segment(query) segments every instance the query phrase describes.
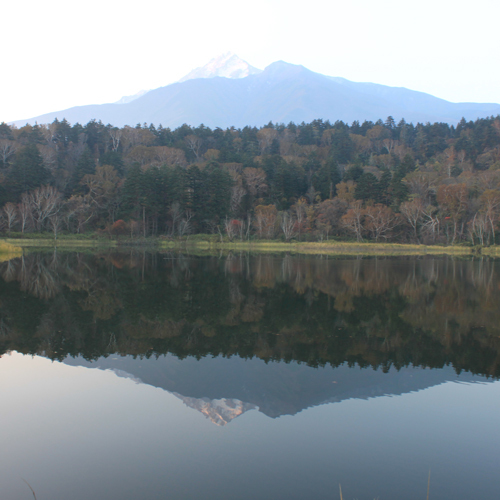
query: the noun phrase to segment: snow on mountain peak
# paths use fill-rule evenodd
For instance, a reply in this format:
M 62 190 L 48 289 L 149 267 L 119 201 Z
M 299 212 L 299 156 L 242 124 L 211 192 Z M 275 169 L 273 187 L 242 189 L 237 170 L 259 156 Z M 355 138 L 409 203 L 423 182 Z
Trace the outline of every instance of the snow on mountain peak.
M 241 59 L 235 54 L 231 52 L 227 52 L 216 57 L 209 61 L 205 66 L 196 68 L 179 80 L 180 83 L 191 79 L 202 78 L 224 77 L 234 79 L 243 78 L 253 74 L 261 73 L 261 70 L 251 66 L 245 61 Z
M 228 399 L 224 398 L 220 399 L 198 398 L 184 396 L 178 393 L 175 392 L 171 393 L 180 399 L 189 407 L 196 409 L 215 424 L 219 426 L 224 426 L 232 420 L 249 410 L 258 409 L 258 407 L 250 403 L 246 403 L 236 399 Z

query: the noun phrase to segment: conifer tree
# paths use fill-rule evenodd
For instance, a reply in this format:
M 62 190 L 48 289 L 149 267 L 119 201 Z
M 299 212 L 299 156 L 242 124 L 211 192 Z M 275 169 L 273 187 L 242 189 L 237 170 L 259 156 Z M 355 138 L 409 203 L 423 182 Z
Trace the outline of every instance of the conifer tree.
M 9 197 L 10 201 L 17 201 L 21 194 L 34 189 L 50 181 L 50 174 L 44 165 L 43 160 L 35 144 L 30 144 L 19 149 L 17 153 L 15 161 L 7 176 L 7 183 L 10 192 Z
M 78 161 L 77 164 L 67 188 L 69 194 L 83 194 L 84 190 L 80 183 L 84 176 L 88 174 L 93 175 L 96 171 L 96 163 L 90 152 L 90 150 L 86 147 L 83 152 Z
M 314 185 L 320 193 L 322 200 L 331 199 L 336 195 L 336 186 L 341 180 L 341 179 L 337 164 L 333 159 L 328 159 L 315 175 Z

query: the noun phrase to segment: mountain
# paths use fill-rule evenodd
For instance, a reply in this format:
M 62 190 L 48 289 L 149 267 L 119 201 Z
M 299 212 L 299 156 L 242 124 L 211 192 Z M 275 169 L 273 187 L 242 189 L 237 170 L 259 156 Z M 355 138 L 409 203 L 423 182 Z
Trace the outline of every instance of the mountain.
M 243 78 L 252 74 L 256 74 L 262 71 L 250 65 L 232 52 L 227 52 L 211 60 L 205 66 L 196 68 L 179 80 L 181 82 L 198 78 L 211 78 L 215 77 L 236 78 Z M 150 90 L 141 90 L 135 94 L 128 96 L 124 96 L 113 104 L 127 104 L 146 94 Z
M 247 360 L 234 356 L 230 358 L 221 357 L 196 359 L 191 356 L 181 360 L 171 354 L 157 358 L 136 358 L 132 356 L 116 356 L 102 357 L 92 363 L 81 357 L 68 357 L 62 362 L 72 366 L 82 366 L 93 369 L 112 370 L 116 375 L 168 391 L 180 399 L 188 406 L 198 411 L 217 425 L 222 426 L 249 410 L 257 410 L 271 418 L 277 418 L 283 415 L 294 415 L 307 408 L 330 403 L 337 403 L 347 399 L 363 399 L 390 395 L 397 395 L 420 390 L 449 381 L 471 382 L 486 381 L 485 377 L 475 376 L 464 372 L 458 376 L 452 367 L 434 370 L 408 367 L 399 370 L 393 369 L 386 373 L 380 370 L 352 368 L 347 366 L 314 368 L 295 362 L 265 362 L 256 358 Z
M 186 406 L 190 407 L 200 412 L 214 424 L 220 426 L 224 426 L 232 420 L 240 416 L 248 410 L 257 409 L 257 407 L 249 403 L 245 403 L 236 399 L 228 399 L 224 398 L 211 400 L 207 398 L 197 398 L 187 397 L 174 392 L 172 394 L 182 400 Z
M 207 78 L 222 77 L 234 79 L 244 78 L 250 75 L 261 73 L 262 71 L 250 65 L 232 52 L 228 52 L 213 59 L 203 67 L 196 68 L 179 80 L 180 83 L 188 80 L 202 78 Z
M 60 120 L 65 118 L 71 123 L 86 123 L 94 118 L 119 127 L 141 123 L 149 123 L 174 128 L 186 123 L 193 126 L 203 124 L 210 127 L 228 127 L 261 126 L 271 121 L 275 123 L 308 122 L 317 119 L 346 122 L 384 119 L 390 115 L 398 122 L 402 117 L 408 122 L 444 122 L 455 124 L 463 117 L 468 120 L 500 114 L 500 104 L 454 103 L 420 92 L 370 83 L 357 83 L 341 78 L 331 77 L 310 71 L 304 67 L 279 61 L 272 64 L 259 73 L 240 78 L 232 78 L 217 76 L 197 78 L 188 75 L 181 81 L 148 92 L 144 95 L 128 103 L 80 106 L 15 122 L 19 126 L 29 123 L 51 123 L 56 118 Z M 223 68 L 230 71 L 232 56 L 224 62 L 214 62 L 210 71 L 202 68 L 198 74 L 213 75 Z
M 126 104 L 131 102 L 146 94 L 150 90 L 141 90 L 135 94 L 128 96 L 124 96 L 119 100 L 114 103 L 116 104 Z

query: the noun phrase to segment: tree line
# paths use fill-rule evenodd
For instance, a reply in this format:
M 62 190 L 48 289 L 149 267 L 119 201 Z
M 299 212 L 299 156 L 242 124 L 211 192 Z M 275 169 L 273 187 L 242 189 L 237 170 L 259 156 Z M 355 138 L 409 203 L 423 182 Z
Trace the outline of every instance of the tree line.
M 344 123 L 316 120 L 310 123 L 268 124 L 262 127 L 214 129 L 184 125 L 173 130 L 148 124 L 119 128 L 93 120 L 84 125 L 55 120 L 52 124 L 15 127 L 0 123 L 0 228 L 5 234 L 52 231 L 55 237 L 62 231 L 76 234 L 97 231 L 114 236 L 158 236 L 181 237 L 195 233 L 213 233 L 229 239 L 270 238 L 309 240 L 325 240 L 333 237 L 363 240 L 450 244 L 467 241 L 480 245 L 497 244 L 500 213 L 500 117 L 490 117 L 467 122 L 464 118 L 455 126 L 444 123 L 411 124 L 388 117 L 385 121 Z

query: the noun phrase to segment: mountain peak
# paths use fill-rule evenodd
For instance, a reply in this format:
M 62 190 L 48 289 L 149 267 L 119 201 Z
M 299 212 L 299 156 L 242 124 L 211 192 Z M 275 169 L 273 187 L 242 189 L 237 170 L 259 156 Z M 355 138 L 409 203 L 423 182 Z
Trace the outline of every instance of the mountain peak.
M 313 74 L 313 72 L 301 65 L 297 65 L 280 60 L 274 62 L 270 64 L 264 69 L 263 73 L 268 75 L 281 74 L 291 77 L 295 76 L 299 74 L 304 73 Z
M 227 52 L 212 59 L 204 66 L 196 68 L 179 80 L 180 83 L 191 79 L 202 78 L 224 77 L 234 79 L 243 78 L 253 74 L 256 74 L 262 71 L 250 65 L 245 61 L 241 59 L 235 54 L 231 52 Z
M 254 404 L 243 402 L 237 399 L 228 399 L 224 398 L 220 399 L 198 398 L 184 396 L 175 392 L 171 393 L 180 399 L 189 407 L 196 409 L 215 424 L 219 426 L 224 426 L 232 420 L 249 410 L 258 409 Z

